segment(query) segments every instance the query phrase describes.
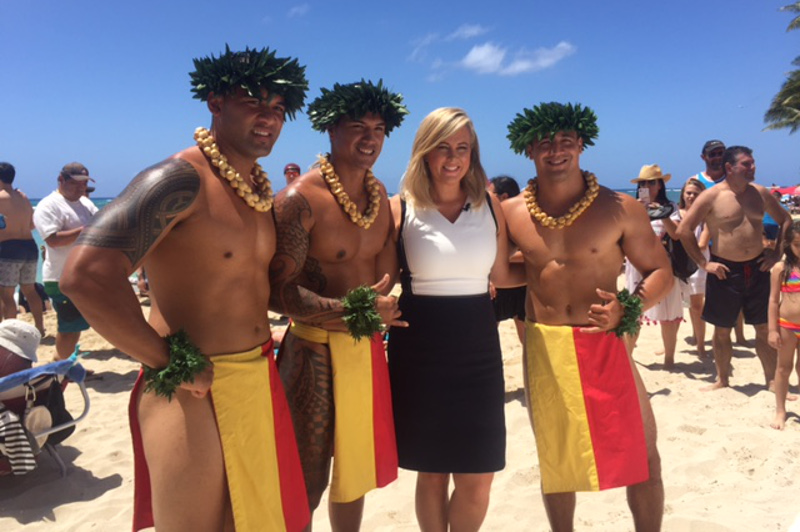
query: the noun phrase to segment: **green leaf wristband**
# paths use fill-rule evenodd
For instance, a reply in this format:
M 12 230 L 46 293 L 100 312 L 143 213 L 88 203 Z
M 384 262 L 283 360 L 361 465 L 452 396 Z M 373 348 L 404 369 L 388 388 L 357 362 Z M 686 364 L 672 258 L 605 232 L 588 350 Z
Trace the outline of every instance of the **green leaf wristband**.
M 640 327 L 639 319 L 642 313 L 642 300 L 636 295 L 630 293 L 626 288 L 617 293 L 617 298 L 624 310 L 624 312 L 619 325 L 610 331 L 615 333 L 617 337 L 622 337 L 625 333 L 633 335 L 638 334 Z
M 197 346 L 192 343 L 185 331 L 181 330 L 165 337 L 169 347 L 170 363 L 165 367 L 158 370 L 144 365 L 145 392 L 154 391 L 157 395 L 167 397 L 170 401 L 176 389 L 184 382 L 194 382 L 195 377 L 210 365 L 210 361 L 205 357 Z
M 370 287 L 362 285 L 348 292 L 342 300 L 345 311 L 343 319 L 348 328 L 349 333 L 355 340 L 359 340 L 364 337 L 371 337 L 373 334 L 382 330 L 382 323 L 381 318 L 375 307 L 375 303 L 378 296 L 377 292 Z

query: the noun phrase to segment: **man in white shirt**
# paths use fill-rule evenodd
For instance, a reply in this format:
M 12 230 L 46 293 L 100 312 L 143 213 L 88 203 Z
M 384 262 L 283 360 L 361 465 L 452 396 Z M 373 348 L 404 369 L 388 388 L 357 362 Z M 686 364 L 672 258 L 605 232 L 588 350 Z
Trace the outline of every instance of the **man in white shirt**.
M 46 292 L 50 297 L 58 318 L 58 331 L 56 337 L 56 359 L 66 359 L 72 354 L 83 330 L 89 329 L 89 325 L 71 301 L 60 292 L 59 283 L 67 256 L 84 227 L 99 209 L 85 195 L 87 184 L 90 179 L 88 170 L 80 163 L 74 162 L 64 166 L 58 177 L 58 189 L 39 202 L 34 212 L 34 223 L 36 228 L 46 245 L 46 256 L 44 261 L 42 274 Z

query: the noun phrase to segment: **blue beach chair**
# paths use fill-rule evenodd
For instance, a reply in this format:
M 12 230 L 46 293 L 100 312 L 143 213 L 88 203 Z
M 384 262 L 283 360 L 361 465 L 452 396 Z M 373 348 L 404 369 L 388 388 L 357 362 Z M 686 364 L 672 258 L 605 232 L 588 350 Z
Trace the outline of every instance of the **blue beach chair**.
M 66 466 L 59 455 L 55 446 L 71 434 L 74 430 L 74 426 L 88 416 L 90 401 L 85 385 L 86 370 L 76 361 L 78 356 L 74 355 L 68 359 L 17 372 L 0 379 L 0 409 L 5 410 L 2 414 L 4 425 L 0 430 L 0 435 L 4 436 L 0 449 L 0 475 L 21 474 L 35 468 L 35 462 L 31 464 L 30 455 L 37 456 L 42 449 L 46 450 L 58 465 L 62 476 L 66 476 Z M 69 382 L 74 382 L 80 389 L 83 399 L 83 412 L 75 419 L 65 408 L 63 398 L 63 390 Z M 48 427 L 38 427 L 31 431 L 26 428 L 26 417 L 38 407 L 45 407 L 49 412 L 53 423 L 47 423 Z M 18 420 L 21 427 L 15 425 L 14 419 Z M 30 444 L 31 453 L 26 452 Z

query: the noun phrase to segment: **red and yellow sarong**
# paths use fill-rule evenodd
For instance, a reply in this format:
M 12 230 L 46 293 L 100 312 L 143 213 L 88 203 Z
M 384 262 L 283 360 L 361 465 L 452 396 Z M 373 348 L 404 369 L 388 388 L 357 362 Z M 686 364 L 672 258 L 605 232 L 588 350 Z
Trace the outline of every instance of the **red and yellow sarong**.
M 640 483 L 649 478 L 646 443 L 637 391 L 627 352 L 622 341 L 611 333 L 590 334 L 580 332 L 579 328 L 566 326 L 551 326 L 526 322 L 527 393 L 532 417 L 540 465 L 543 493 L 550 493 L 601 490 Z
M 274 360 L 273 341 L 264 345 L 239 354 L 220 355 L 209 357 L 214 365 L 214 379 L 211 390 L 211 397 L 219 431 L 229 492 L 236 530 L 300 531 L 310 522 L 310 515 L 304 480 L 290 413 Z M 141 371 L 132 392 L 129 411 L 134 451 L 135 482 L 133 531 L 154 526 L 152 513 L 150 477 L 143 449 L 137 411 L 137 399 L 144 383 Z
M 341 503 L 354 501 L 373 489 L 386 486 L 397 478 L 398 462 L 388 372 L 382 335 L 377 333 L 370 339 L 355 340 L 348 333 L 332 332 L 293 321 L 290 327 L 291 334 L 308 341 L 328 345 L 331 354 L 335 410 L 334 457 L 330 496 L 331 501 Z

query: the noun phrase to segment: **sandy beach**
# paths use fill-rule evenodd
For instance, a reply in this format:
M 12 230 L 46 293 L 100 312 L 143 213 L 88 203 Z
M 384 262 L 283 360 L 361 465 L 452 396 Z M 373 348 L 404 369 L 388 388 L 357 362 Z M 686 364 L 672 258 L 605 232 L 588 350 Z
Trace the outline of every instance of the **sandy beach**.
M 657 420 L 666 497 L 664 531 L 800 531 L 800 404 L 788 403 L 789 417 L 786 430 L 779 433 L 768 426 L 774 412 L 774 395 L 765 390 L 761 366 L 751 347 L 734 346 L 732 387 L 716 392 L 699 391 L 713 380 L 713 362 L 699 359 L 685 340 L 691 335 L 691 325 L 685 321 L 681 326 L 674 371 L 662 370 L 663 349 L 658 326 L 644 326 L 634 356 L 650 396 Z M 53 531 L 130 530 L 133 489 L 133 467 L 126 406 L 139 366 L 90 330 L 81 338 L 81 351 L 89 351 L 82 363 L 96 372 L 96 378 L 87 382 L 92 402 L 90 415 L 59 448 L 69 470 L 62 479 L 55 463 L 46 453 L 39 457 L 39 468 L 23 477 L 0 477 L 0 530 Z M 549 531 L 541 499 L 535 445 L 524 402 L 521 351 L 512 322 L 501 323 L 506 389 L 507 467 L 495 476 L 490 507 L 483 531 Z M 363 531 L 392 531 L 417 530 L 414 508 L 415 473 L 401 470 L 398 481 L 367 496 Z M 612 532 L 634 530 L 622 489 L 578 495 L 575 529 Z M 313 518 L 315 531 L 328 531 L 327 496 Z M 40 360 L 51 360 L 54 351 L 53 338 L 47 337 L 39 351 Z M 67 388 L 67 404 L 74 411 L 81 402 L 76 385 Z M 46 329 L 55 332 L 55 314 L 46 314 Z M 746 336 L 753 344 L 753 328 L 745 327 Z M 796 386 L 798 377 L 793 375 L 790 382 Z M 711 347 L 709 327 L 706 347 Z

